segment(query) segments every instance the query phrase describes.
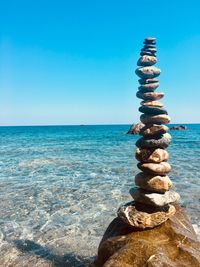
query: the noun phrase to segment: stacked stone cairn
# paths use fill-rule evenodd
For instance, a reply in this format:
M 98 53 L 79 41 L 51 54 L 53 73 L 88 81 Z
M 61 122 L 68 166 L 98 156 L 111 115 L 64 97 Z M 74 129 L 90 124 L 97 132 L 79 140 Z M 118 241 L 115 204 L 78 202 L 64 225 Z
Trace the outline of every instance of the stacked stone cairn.
M 136 158 L 139 162 L 137 166 L 142 171 L 135 176 L 135 183 L 138 188 L 131 188 L 130 193 L 134 201 L 126 204 L 119 208 L 118 215 L 124 222 L 138 229 L 145 229 L 152 228 L 161 224 L 167 220 L 171 216 L 175 214 L 176 210 L 173 204 L 178 201 L 180 197 L 179 194 L 173 191 L 169 191 L 172 186 L 172 182 L 167 174 L 171 171 L 171 166 L 167 161 L 169 157 L 169 153 L 165 150 L 171 142 L 171 137 L 168 131 L 168 127 L 164 125 L 170 122 L 170 118 L 162 103 L 157 101 L 164 97 L 164 93 L 155 91 L 159 85 L 158 77 L 162 71 L 157 67 L 153 66 L 157 62 L 156 51 L 156 38 L 150 37 L 144 40 L 144 46 L 141 50 L 140 57 L 137 63 L 139 67 L 136 69 L 136 73 L 139 77 L 139 87 L 136 96 L 142 100 L 139 110 L 142 114 L 140 119 L 144 126 L 139 133 L 142 137 L 136 142 Z

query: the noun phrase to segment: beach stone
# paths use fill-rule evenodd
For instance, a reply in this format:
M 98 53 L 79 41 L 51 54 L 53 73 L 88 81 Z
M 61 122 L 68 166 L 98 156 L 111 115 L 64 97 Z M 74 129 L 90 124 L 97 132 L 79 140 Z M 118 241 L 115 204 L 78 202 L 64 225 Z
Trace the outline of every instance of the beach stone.
M 163 125 L 151 124 L 153 125 L 148 126 L 150 125 L 145 126 L 140 130 L 139 134 L 145 137 L 150 137 L 156 135 L 163 134 L 167 132 L 168 132 L 169 128 L 167 126 Z
M 155 78 L 150 78 L 148 79 L 139 79 L 138 82 L 142 85 L 151 83 L 155 83 L 159 82 L 159 79 Z
M 138 91 L 137 91 L 136 95 L 137 97 L 146 101 L 147 99 L 147 101 L 149 100 L 151 101 L 158 100 L 164 97 L 164 93 L 160 92 L 143 92 L 145 93 Z
M 156 57 L 156 54 L 152 52 L 148 51 L 141 51 L 140 54 L 140 56 L 149 55 L 147 56 L 152 56 Z
M 161 107 L 161 108 L 165 106 L 160 102 L 158 101 L 142 101 L 140 104 L 143 106 L 157 107 Z
M 144 42 L 151 43 L 156 41 L 156 38 L 154 37 L 146 37 L 144 40 Z
M 161 207 L 169 204 L 178 202 L 180 200 L 180 196 L 177 192 L 171 191 L 166 191 L 166 192 L 162 194 L 149 192 L 145 190 L 132 188 L 130 189 L 130 193 L 133 198 L 135 202 L 138 202 L 143 204 L 157 206 Z
M 170 117 L 168 115 L 164 114 L 154 115 L 142 114 L 140 117 L 141 122 L 144 124 L 168 124 L 170 121 Z
M 140 112 L 147 114 L 153 115 L 166 114 L 166 115 L 168 114 L 167 110 L 166 110 L 163 108 L 158 107 L 146 106 L 140 106 L 139 109 Z
M 142 137 L 136 141 L 136 146 L 139 148 L 166 148 L 170 145 L 171 141 L 171 135 L 169 133 L 165 133 L 157 136 L 151 137 Z
M 138 88 L 141 92 L 143 90 L 145 93 L 145 90 L 154 90 L 159 87 L 159 83 L 151 83 L 149 84 L 140 85 Z
M 171 189 L 173 184 L 172 183 L 172 182 L 168 176 L 151 175 L 143 172 L 139 172 L 135 177 L 135 184 L 140 187 L 140 188 L 151 192 L 162 193 L 163 193 Z
M 145 56 L 141 56 L 138 61 L 137 64 L 139 66 L 150 66 L 156 64 L 157 60 L 157 58 L 153 56 L 143 55 Z
M 160 75 L 161 71 L 160 69 L 154 66 L 148 66 L 146 67 L 141 67 L 137 68 L 135 72 L 136 72 L 136 74 L 141 78 L 145 78 L 143 79 L 150 78 L 154 78 Z
M 167 161 L 169 159 L 169 155 L 167 151 L 163 149 L 159 148 L 154 149 L 144 148 L 136 148 L 136 153 L 135 155 L 137 160 L 143 163 L 159 163 L 163 161 Z
M 144 172 L 146 172 L 152 174 L 165 175 L 165 174 L 170 172 L 171 171 L 171 167 L 169 163 L 167 162 L 163 162 L 159 163 L 139 163 L 137 164 L 138 168 Z
M 200 267 L 200 243 L 197 238 L 196 234 L 187 216 L 184 211 L 179 205 L 175 205 L 176 213 L 163 223 L 161 225 L 150 230 L 140 231 L 131 226 L 131 222 L 139 228 L 143 228 L 140 224 L 148 227 L 158 219 L 150 216 L 154 215 L 147 212 L 143 215 L 136 217 L 134 208 L 123 209 L 124 210 L 123 214 L 129 218 L 127 223 L 122 219 L 118 217 L 113 220 L 105 232 L 98 248 L 98 256 L 96 260 L 95 267 L 174 267 Z M 134 204 L 130 204 L 130 206 L 134 206 Z
M 155 227 L 161 224 L 167 220 L 170 216 L 174 215 L 176 210 L 174 206 L 172 205 L 167 205 L 163 207 L 160 208 L 151 206 L 143 205 L 143 204 L 132 201 L 124 205 L 119 208 L 117 214 L 120 219 L 126 224 L 130 225 L 131 226 L 135 229 L 141 230 L 154 228 Z
M 145 47 L 140 50 L 143 52 L 147 52 L 156 53 L 157 51 L 156 47 L 152 48 L 148 47 L 150 48 L 147 48 Z
M 143 48 L 145 49 L 148 48 L 155 48 L 157 46 L 155 44 L 147 43 L 146 43 Z

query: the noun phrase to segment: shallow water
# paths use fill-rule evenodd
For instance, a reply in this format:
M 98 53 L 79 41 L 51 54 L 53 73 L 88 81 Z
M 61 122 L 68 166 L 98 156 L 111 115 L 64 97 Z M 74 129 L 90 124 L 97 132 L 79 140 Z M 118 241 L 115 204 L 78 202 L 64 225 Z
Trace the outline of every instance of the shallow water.
M 134 175 L 138 172 L 134 156 L 135 142 L 138 137 L 124 134 L 129 129 L 129 125 L 115 125 L 111 126 L 60 126 L 38 127 L 0 127 L 1 146 L 0 161 L 0 199 L 1 203 L 0 216 L 0 266 L 53 266 L 57 267 L 64 266 L 88 266 L 97 252 L 97 248 L 103 234 L 110 221 L 116 216 L 116 212 L 120 204 L 127 202 L 132 198 L 128 195 L 129 188 L 133 186 Z M 173 169 L 170 176 L 175 185 L 175 190 L 181 194 L 181 203 L 186 209 L 197 232 L 199 233 L 200 225 L 200 175 L 199 171 L 200 157 L 200 125 L 188 125 L 189 129 L 185 131 L 171 131 L 173 142 L 169 148 L 170 159 Z

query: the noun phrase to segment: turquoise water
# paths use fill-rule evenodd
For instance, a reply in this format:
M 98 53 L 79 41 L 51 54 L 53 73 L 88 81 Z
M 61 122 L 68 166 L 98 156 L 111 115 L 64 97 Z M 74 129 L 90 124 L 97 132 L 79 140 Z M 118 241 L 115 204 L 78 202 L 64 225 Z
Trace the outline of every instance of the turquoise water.
M 115 125 L 111 126 L 83 126 L 9 127 L 0 127 L 1 152 L 0 157 L 0 199 L 1 203 L 0 216 L 0 266 L 72 266 L 87 266 L 96 253 L 98 245 L 103 234 L 110 221 L 116 216 L 116 212 L 120 204 L 127 202 L 131 199 L 128 192 L 133 185 L 134 175 L 138 172 L 134 156 L 135 144 L 138 136 L 126 135 L 129 125 Z M 174 183 L 175 189 L 181 196 L 181 203 L 186 209 L 196 230 L 199 231 L 200 221 L 200 125 L 188 125 L 188 131 L 170 131 L 174 141 L 169 148 L 171 165 L 173 169 L 170 176 Z

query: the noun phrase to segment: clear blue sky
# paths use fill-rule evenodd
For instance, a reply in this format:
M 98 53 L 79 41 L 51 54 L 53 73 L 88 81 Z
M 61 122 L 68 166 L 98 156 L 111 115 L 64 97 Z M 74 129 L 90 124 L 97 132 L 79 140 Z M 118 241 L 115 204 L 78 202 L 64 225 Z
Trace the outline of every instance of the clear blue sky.
M 200 1 L 165 1 L 103 0 L 99 1 L 91 0 L 4 0 L 0 0 L 0 125 L 71 124 L 91 124 L 130 123 L 139 121 L 139 100 L 135 95 L 138 85 L 137 78 L 134 72 L 144 36 L 157 36 L 158 64 L 162 71 L 159 90 L 164 91 L 166 95 L 163 101 L 172 118 L 172 123 L 187 122 L 200 122 L 200 16 Z

